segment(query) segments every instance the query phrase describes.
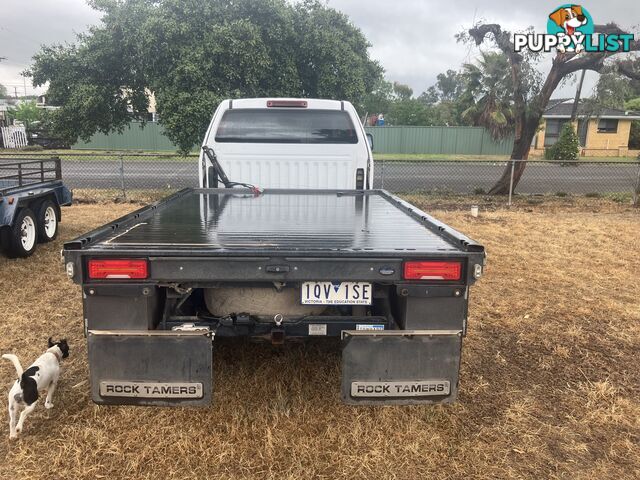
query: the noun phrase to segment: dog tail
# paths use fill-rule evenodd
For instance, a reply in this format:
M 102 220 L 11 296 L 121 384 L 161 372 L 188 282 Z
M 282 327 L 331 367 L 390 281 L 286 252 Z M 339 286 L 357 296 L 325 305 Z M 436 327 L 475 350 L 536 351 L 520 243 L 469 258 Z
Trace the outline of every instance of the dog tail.
M 3 353 L 2 358 L 6 359 L 12 362 L 16 370 L 19 377 L 21 377 L 23 373 L 23 368 L 17 356 L 13 354 L 4 354 Z

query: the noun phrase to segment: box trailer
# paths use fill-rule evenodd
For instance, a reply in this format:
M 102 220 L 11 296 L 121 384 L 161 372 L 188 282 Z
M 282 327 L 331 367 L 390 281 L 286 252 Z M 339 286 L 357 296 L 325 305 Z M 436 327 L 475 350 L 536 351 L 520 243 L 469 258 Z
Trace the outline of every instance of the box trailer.
M 57 237 L 59 223 L 61 219 L 61 206 L 71 205 L 73 195 L 62 182 L 61 163 L 60 158 L 42 159 L 16 158 L 0 160 L 0 247 L 9 257 L 27 257 L 34 253 L 38 243 L 50 242 Z

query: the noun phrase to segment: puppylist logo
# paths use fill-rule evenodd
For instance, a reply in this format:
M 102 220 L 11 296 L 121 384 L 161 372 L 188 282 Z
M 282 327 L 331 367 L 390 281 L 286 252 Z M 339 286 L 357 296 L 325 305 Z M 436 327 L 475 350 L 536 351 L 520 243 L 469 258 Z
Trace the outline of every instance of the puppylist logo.
M 519 52 L 526 48 L 534 52 L 550 52 L 555 48 L 560 53 L 569 52 L 628 52 L 630 48 L 630 43 L 634 38 L 634 34 L 622 33 L 600 34 L 594 32 L 594 22 L 589 12 L 582 5 L 566 4 L 559 7 L 549 14 L 547 22 L 547 34 L 514 34 L 514 50 Z

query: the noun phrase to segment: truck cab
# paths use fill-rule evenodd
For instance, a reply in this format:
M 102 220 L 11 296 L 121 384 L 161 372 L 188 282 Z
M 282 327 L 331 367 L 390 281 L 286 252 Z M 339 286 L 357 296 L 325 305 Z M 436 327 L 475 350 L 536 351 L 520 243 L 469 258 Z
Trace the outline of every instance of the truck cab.
M 213 150 L 221 167 L 230 179 L 262 188 L 301 189 L 371 189 L 373 174 L 372 142 L 363 129 L 355 109 L 351 103 L 337 100 L 280 98 L 276 99 L 257 98 L 247 99 L 223 100 L 215 111 L 202 145 Z M 211 187 L 214 176 L 210 159 L 201 151 L 199 161 L 199 180 L 201 188 Z

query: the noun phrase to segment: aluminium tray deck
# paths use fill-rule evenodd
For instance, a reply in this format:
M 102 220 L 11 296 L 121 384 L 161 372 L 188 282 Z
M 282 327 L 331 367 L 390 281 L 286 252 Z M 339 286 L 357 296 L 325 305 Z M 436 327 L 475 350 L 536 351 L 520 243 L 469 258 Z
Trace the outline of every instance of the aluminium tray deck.
M 117 221 L 105 230 L 95 232 L 77 240 L 83 249 L 114 250 L 206 250 L 212 252 L 246 252 L 261 253 L 266 251 L 289 252 L 357 252 L 371 254 L 409 252 L 444 254 L 469 251 L 482 251 L 482 247 L 454 230 L 384 191 L 268 190 L 257 196 L 241 189 L 186 189 L 152 207 L 148 207 Z M 73 250 L 79 247 L 64 246 Z

